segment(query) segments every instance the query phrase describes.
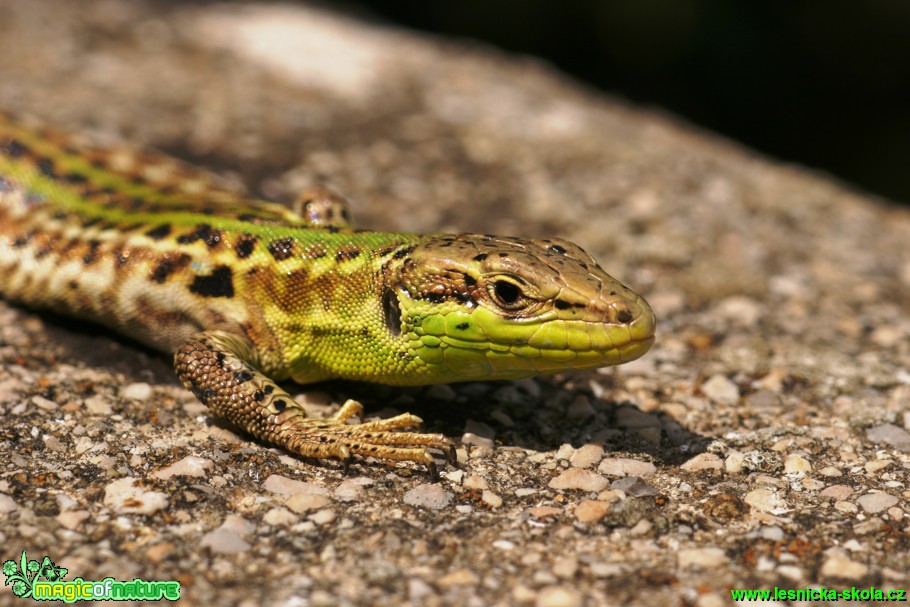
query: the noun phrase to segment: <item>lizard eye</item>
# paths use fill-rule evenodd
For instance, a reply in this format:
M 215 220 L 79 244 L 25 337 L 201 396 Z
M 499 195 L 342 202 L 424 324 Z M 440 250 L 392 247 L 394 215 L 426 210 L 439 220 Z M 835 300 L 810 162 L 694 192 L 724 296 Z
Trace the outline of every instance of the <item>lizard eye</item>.
M 500 279 L 491 283 L 488 289 L 491 297 L 495 303 L 503 308 L 510 310 L 520 309 L 526 305 L 527 299 L 519 286 L 512 282 L 504 279 Z

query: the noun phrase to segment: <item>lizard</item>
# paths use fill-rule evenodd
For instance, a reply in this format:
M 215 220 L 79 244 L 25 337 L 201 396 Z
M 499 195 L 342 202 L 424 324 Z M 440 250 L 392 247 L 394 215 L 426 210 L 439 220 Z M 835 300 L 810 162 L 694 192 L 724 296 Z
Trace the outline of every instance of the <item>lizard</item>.
M 337 379 L 405 386 L 518 378 L 625 363 L 643 355 L 654 343 L 656 320 L 648 302 L 608 274 L 582 247 L 558 238 L 525 239 L 484 234 L 408 234 L 354 229 L 346 199 L 320 186 L 303 193 L 293 205 L 252 198 L 225 184 L 221 177 L 158 152 L 120 144 L 106 146 L 0 112 L 0 296 L 16 304 L 45 309 L 99 323 L 172 356 L 180 382 L 214 413 L 259 439 L 305 458 L 351 460 L 354 456 L 422 463 L 435 470 L 434 449 L 452 453 L 454 444 L 447 436 L 417 431 L 422 419 L 407 413 L 385 419 L 361 421 L 362 405 L 350 399 L 331 418 L 312 418 L 277 382 L 289 380 L 302 384 Z

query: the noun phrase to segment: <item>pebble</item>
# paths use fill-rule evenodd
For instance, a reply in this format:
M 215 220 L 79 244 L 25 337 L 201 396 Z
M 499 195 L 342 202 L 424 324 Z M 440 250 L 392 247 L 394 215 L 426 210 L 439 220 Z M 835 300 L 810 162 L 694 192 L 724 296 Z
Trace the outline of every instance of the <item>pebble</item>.
M 799 455 L 792 454 L 787 456 L 784 461 L 784 472 L 788 474 L 804 474 L 812 471 L 811 463 L 805 458 Z
M 31 403 L 44 410 L 50 411 L 55 410 L 59 408 L 59 404 L 53 401 L 39 395 L 35 395 L 31 397 Z
M 478 447 L 484 447 L 490 449 L 494 448 L 495 431 L 491 427 L 486 424 L 472 420 L 467 420 L 462 437 L 462 443 L 466 445 L 470 445 Z
M 838 468 L 830 466 L 822 467 L 818 472 L 819 474 L 826 477 L 839 477 L 843 475 L 843 474 Z
M 616 419 L 615 426 L 629 429 L 642 428 L 661 427 L 661 423 L 658 417 L 652 414 L 644 412 L 636 408 L 625 406 L 616 409 Z
M 853 492 L 852 488 L 846 485 L 839 485 L 830 486 L 821 491 L 819 495 L 822 497 L 826 497 L 831 498 L 837 501 L 841 501 L 850 496 Z
M 19 507 L 15 501 L 11 496 L 4 494 L 0 494 L 0 514 L 8 514 L 15 511 Z
M 440 484 L 436 483 L 432 484 L 420 484 L 410 490 L 404 495 L 403 500 L 406 504 L 416 507 L 436 510 L 440 510 L 449 506 L 453 498 L 452 494 L 444 490 Z
M 275 474 L 271 474 L 263 483 L 263 488 L 271 492 L 285 497 L 289 497 L 297 494 L 316 495 L 328 495 L 330 491 L 326 488 L 306 481 L 300 481 Z
M 462 586 L 472 586 L 478 583 L 479 579 L 476 574 L 468 569 L 458 569 L 441 577 L 435 581 L 437 584 L 443 587 Z
M 598 492 L 606 488 L 609 484 L 608 480 L 604 477 L 592 471 L 578 468 L 571 468 L 550 480 L 548 486 L 553 489 L 567 490 L 576 489 L 591 492 Z
M 652 475 L 657 471 L 656 466 L 649 462 L 645 462 L 629 458 L 607 458 L 602 461 L 598 467 L 597 472 L 610 476 L 631 476 L 644 477 Z
M 201 477 L 205 477 L 209 471 L 213 469 L 214 465 L 213 461 L 208 459 L 194 456 L 188 456 L 170 465 L 152 473 L 152 477 L 164 480 L 170 479 L 175 476 Z
M 239 515 L 228 515 L 222 525 L 203 536 L 199 544 L 203 547 L 207 547 L 215 554 L 234 554 L 243 552 L 249 549 L 251 545 L 242 537 L 252 532 L 253 526 Z
M 739 451 L 731 451 L 724 461 L 724 465 L 725 471 L 729 474 L 738 474 L 742 472 L 744 466 L 745 454 Z
M 262 520 L 267 524 L 274 526 L 287 526 L 299 521 L 298 516 L 286 508 L 281 507 L 277 507 L 271 509 L 264 514 Z
M 482 501 L 486 504 L 492 508 L 497 508 L 501 506 L 503 502 L 502 498 L 497 494 L 492 491 L 488 490 L 483 490 L 482 495 Z
M 821 575 L 852 580 L 857 580 L 863 578 L 868 572 L 868 567 L 861 563 L 852 560 L 840 549 L 833 548 L 827 551 L 827 557 L 821 568 Z
M 577 422 L 583 421 L 592 417 L 597 413 L 592 406 L 589 399 L 586 395 L 577 395 L 566 410 L 566 415 L 567 419 Z
M 308 516 L 309 520 L 318 525 L 324 525 L 332 523 L 337 517 L 337 516 L 334 510 L 326 508 L 318 511 Z
M 464 480 L 463 485 L 465 488 L 483 490 L 488 489 L 489 485 L 487 481 L 484 477 L 477 475 L 471 475 L 467 476 Z
M 132 513 L 148 515 L 152 514 L 167 507 L 169 502 L 166 494 L 154 491 L 150 491 L 135 485 L 137 479 L 130 477 L 124 477 L 113 481 L 106 486 L 105 491 L 104 504 L 121 513 Z
M 75 530 L 79 528 L 84 521 L 90 517 L 90 512 L 83 510 L 66 510 L 61 512 L 57 515 L 56 520 L 63 527 L 70 530 Z
M 112 406 L 109 400 L 105 397 L 101 395 L 93 395 L 93 396 L 86 398 L 83 403 L 87 412 L 95 415 L 106 416 L 112 415 L 113 411 Z
M 148 383 L 138 382 L 124 386 L 119 392 L 120 398 L 143 401 L 149 399 L 152 394 L 152 388 Z
M 893 460 L 887 459 L 877 460 L 869 461 L 864 464 L 864 468 L 867 473 L 874 474 L 889 467 L 893 464 Z
M 680 467 L 683 470 L 691 472 L 720 469 L 724 467 L 724 464 L 716 454 L 710 453 L 701 453 L 684 462 Z
M 335 499 L 344 502 L 354 501 L 360 498 L 363 487 L 374 484 L 374 480 L 367 477 L 357 477 L 344 480 L 335 488 L 334 495 Z
M 577 591 L 569 587 L 568 586 L 550 586 L 542 588 L 538 594 L 535 603 L 535 607 L 580 607 L 582 604 L 582 597 Z
M 713 569 L 722 566 L 730 561 L 723 549 L 714 547 L 686 549 L 679 550 L 677 554 L 678 566 L 682 568 Z
M 290 497 L 285 505 L 292 511 L 298 514 L 323 508 L 332 502 L 330 498 L 325 495 L 299 493 Z
M 786 504 L 775 492 L 768 489 L 760 488 L 748 492 L 744 497 L 744 501 L 753 508 L 761 512 L 773 513 L 775 511 L 785 508 Z
M 868 493 L 860 497 L 856 500 L 860 507 L 867 513 L 874 514 L 885 510 L 893 506 L 899 502 L 898 498 L 885 492 L 876 492 L 872 493 Z
M 739 399 L 739 389 L 735 383 L 723 375 L 718 374 L 709 378 L 701 387 L 705 395 L 711 400 L 719 404 L 734 405 Z
M 535 518 L 544 518 L 559 516 L 564 511 L 560 508 L 551 506 L 536 506 L 528 509 L 528 513 Z
M 570 466 L 577 468 L 587 468 L 594 465 L 602 459 L 604 454 L 604 449 L 601 445 L 593 444 L 586 444 L 575 451 L 570 460 Z
M 575 507 L 574 514 L 577 520 L 583 523 L 594 523 L 604 518 L 610 510 L 611 502 L 596 500 L 592 500 L 588 499 L 581 502 Z
M 635 476 L 628 476 L 614 481 L 611 485 L 611 490 L 622 491 L 627 495 L 631 497 L 640 497 L 657 495 L 658 491 L 639 477 Z
M 734 295 L 726 298 L 720 301 L 716 307 L 716 313 L 721 317 L 732 322 L 738 326 L 744 328 L 753 327 L 762 316 L 765 307 L 759 302 L 752 298 L 740 295 Z
M 903 451 L 910 451 L 910 433 L 896 425 L 892 424 L 883 424 L 869 428 L 866 432 L 867 439 L 876 443 L 884 443 L 889 445 L 896 449 Z

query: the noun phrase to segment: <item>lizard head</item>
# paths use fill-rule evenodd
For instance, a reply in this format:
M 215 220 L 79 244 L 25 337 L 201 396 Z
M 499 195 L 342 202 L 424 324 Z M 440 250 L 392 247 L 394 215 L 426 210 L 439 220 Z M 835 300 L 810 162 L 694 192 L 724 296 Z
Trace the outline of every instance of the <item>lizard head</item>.
M 554 239 L 527 240 L 483 235 L 441 235 L 412 247 L 388 279 L 382 299 L 385 324 L 400 342 L 402 358 L 424 368 L 417 383 L 516 378 L 575 369 L 588 369 L 624 363 L 640 357 L 653 345 L 656 320 L 647 302 L 604 271 L 588 253 L 570 242 Z

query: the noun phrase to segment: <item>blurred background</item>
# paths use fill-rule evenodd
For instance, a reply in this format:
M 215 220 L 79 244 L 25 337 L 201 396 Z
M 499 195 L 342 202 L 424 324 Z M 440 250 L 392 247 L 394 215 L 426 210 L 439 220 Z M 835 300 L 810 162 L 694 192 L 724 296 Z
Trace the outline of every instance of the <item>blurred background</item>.
M 367 0 L 344 4 L 352 12 L 447 36 L 479 40 L 512 52 L 538 56 L 594 87 L 646 107 L 656 107 L 774 157 L 823 170 L 861 189 L 910 205 L 910 1 L 906 0 L 740 0 L 466 0 L 428 2 L 424 0 Z

